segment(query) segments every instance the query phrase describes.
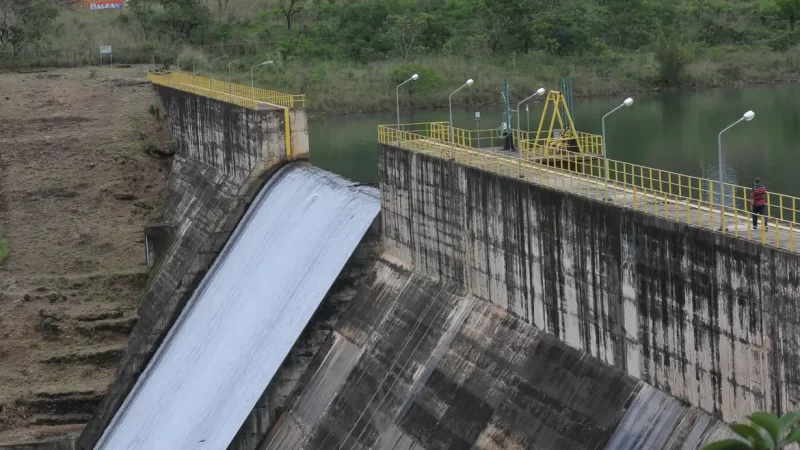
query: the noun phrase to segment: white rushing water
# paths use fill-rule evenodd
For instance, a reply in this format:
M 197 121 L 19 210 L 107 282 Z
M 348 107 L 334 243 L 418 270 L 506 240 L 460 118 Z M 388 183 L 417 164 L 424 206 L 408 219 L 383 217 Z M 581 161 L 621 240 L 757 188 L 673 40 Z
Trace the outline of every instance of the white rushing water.
M 380 210 L 378 191 L 372 188 L 354 187 L 349 180 L 307 165 L 294 165 L 283 169 L 268 182 L 197 289 L 95 448 L 121 450 L 225 449 L 239 429 Z

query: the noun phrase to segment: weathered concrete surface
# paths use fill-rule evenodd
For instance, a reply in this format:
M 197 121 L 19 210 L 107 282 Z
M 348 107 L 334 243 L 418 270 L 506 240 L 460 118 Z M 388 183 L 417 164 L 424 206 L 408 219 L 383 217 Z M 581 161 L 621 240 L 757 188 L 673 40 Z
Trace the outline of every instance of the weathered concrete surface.
M 170 132 L 179 154 L 189 159 L 217 168 L 226 176 L 235 180 L 245 180 L 257 166 L 270 167 L 286 159 L 286 114 L 283 108 L 254 110 L 161 86 L 155 85 L 167 116 Z
M 679 401 L 523 322 L 503 309 L 464 293 L 463 287 L 449 282 L 437 282 L 390 259 L 381 259 L 341 320 L 325 352 L 320 352 L 291 404 L 259 449 L 280 450 L 303 449 L 374 449 L 378 450 L 443 449 L 697 449 L 709 440 L 727 435 L 726 425 Z
M 383 145 L 379 150 L 384 238 L 388 251 L 413 264 L 416 269 L 467 287 L 476 298 L 494 303 L 510 313 L 572 345 L 726 421 L 740 420 L 755 408 L 782 413 L 800 407 L 800 355 L 798 316 L 800 293 L 800 257 L 796 255 L 599 202 Z
M 212 263 L 265 181 L 287 161 L 285 112 L 281 109 L 256 111 L 158 86 L 157 92 L 167 116 L 176 150 L 166 194 L 164 209 L 165 222 L 175 226 L 174 242 L 164 255 L 160 255 L 138 309 L 139 321 L 130 336 L 128 348 L 119 366 L 116 378 L 79 440 L 79 449 L 91 449 L 141 373 L 205 272 Z

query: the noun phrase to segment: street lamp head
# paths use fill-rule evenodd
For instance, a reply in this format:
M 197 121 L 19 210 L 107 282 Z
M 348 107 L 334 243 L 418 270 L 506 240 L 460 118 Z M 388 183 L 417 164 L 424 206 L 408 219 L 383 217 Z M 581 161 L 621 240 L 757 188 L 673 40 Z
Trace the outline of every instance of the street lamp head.
M 633 98 L 628 98 L 624 100 L 623 104 L 626 106 L 630 106 L 632 105 L 634 101 Z
M 262 65 L 267 65 L 275 63 L 273 62 L 275 61 L 269 60 L 264 62 L 263 61 Z
M 545 90 L 544 88 L 540 88 L 536 91 L 536 95 L 542 96 L 545 92 Z
M 755 114 L 752 110 L 748 110 L 743 116 L 744 120 L 748 121 L 748 122 L 754 119 L 755 115 Z
M 418 80 L 419 76 L 419 75 L 415 73 L 415 74 L 412 75 L 411 80 L 415 81 Z
M 471 86 L 474 82 L 474 80 L 472 79 L 468 79 L 465 84 L 465 86 Z

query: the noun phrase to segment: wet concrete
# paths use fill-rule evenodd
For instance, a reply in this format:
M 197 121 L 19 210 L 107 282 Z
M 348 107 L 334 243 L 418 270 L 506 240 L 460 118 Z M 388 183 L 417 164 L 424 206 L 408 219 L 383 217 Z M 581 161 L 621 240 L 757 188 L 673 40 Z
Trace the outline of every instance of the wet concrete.
M 549 333 L 568 344 L 621 369 L 631 375 L 727 421 L 740 420 L 753 409 L 766 409 L 780 414 L 800 406 L 800 370 L 798 332 L 798 305 L 800 298 L 800 257 L 783 251 L 562 192 L 383 145 L 379 150 L 384 241 L 388 251 L 421 271 L 464 287 L 468 292 Z
M 108 392 L 80 437 L 79 449 L 91 449 L 138 378 L 188 299 L 269 176 L 287 162 L 285 113 L 282 109 L 257 111 L 163 87 L 155 87 L 177 152 L 174 158 L 165 196 L 164 223 L 176 227 L 172 243 L 154 267 L 138 308 L 139 321 L 131 334 L 128 347 L 117 370 L 117 375 Z
M 707 441 L 727 436 L 727 425 L 672 397 L 524 322 L 500 307 L 480 300 L 451 281 L 436 281 L 387 256 L 380 260 L 338 324 L 326 350 L 320 353 L 293 396 L 291 406 L 259 448 L 272 450 L 311 449 L 374 449 L 378 450 L 445 449 L 607 449 L 638 448 L 665 449 L 700 449 Z

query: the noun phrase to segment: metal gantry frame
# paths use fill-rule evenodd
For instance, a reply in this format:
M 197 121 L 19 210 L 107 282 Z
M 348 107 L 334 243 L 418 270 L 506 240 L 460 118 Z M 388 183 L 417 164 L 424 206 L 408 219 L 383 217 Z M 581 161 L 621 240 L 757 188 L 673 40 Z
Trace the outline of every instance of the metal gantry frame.
M 534 143 L 543 145 L 547 147 L 560 144 L 566 139 L 574 137 L 576 129 L 568 106 L 564 95 L 559 91 L 550 91 L 547 96 L 545 104 L 536 134 Z M 580 139 L 575 139 L 579 152 L 584 153 Z M 558 129 L 562 131 L 562 135 L 558 137 L 553 136 L 556 129 L 556 124 L 558 124 Z M 545 130 L 544 128 L 546 119 L 550 115 L 549 127 Z M 564 135 L 566 134 L 571 134 L 574 136 Z

